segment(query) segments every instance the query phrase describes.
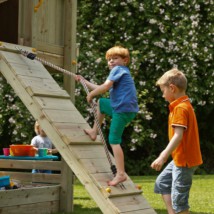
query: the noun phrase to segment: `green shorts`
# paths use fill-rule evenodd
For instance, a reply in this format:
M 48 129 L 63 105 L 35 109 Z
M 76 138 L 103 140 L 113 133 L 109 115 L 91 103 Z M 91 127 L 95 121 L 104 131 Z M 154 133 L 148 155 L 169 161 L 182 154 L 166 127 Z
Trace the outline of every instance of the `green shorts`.
M 110 145 L 111 144 L 120 144 L 122 141 L 122 135 L 125 128 L 131 121 L 135 118 L 136 114 L 135 112 L 117 113 L 113 112 L 113 110 L 110 104 L 110 99 L 104 98 L 100 98 L 99 102 L 100 112 L 109 116 L 112 118 L 110 128 L 109 137 L 108 137 Z

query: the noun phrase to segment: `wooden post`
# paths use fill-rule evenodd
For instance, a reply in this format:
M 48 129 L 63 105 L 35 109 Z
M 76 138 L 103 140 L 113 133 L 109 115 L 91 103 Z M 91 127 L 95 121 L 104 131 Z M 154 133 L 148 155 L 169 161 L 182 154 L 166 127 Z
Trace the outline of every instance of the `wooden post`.
M 61 181 L 60 199 L 60 211 L 62 212 L 66 212 L 66 213 L 74 211 L 73 210 L 73 177 L 74 175 L 72 171 L 68 166 L 66 162 L 65 162 L 63 158 L 62 159 L 62 165 L 61 176 L 62 174 Z
M 76 73 L 76 27 L 77 5 L 77 0 L 71 0 L 73 1 L 65 0 L 65 13 L 64 21 L 65 25 L 64 26 L 64 68 L 74 73 Z M 75 100 L 75 81 L 72 76 L 64 75 L 64 89 L 68 92 L 71 97 L 71 100 L 74 104 Z
M 32 10 L 33 5 L 32 1 L 29 1 L 19 0 L 19 12 L 18 19 L 19 17 L 19 22 L 18 29 L 19 27 L 18 34 L 18 44 L 28 46 L 32 46 L 32 28 L 31 30 L 32 22 L 32 14 L 33 8 Z

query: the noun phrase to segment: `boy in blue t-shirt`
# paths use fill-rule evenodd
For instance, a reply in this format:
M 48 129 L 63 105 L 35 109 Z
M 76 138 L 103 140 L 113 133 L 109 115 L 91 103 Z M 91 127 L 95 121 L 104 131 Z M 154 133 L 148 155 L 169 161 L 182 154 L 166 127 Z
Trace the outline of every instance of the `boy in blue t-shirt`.
M 106 53 L 106 58 L 110 72 L 110 73 L 106 80 L 103 84 L 99 85 L 94 84 L 84 79 L 85 83 L 91 91 L 87 96 L 87 101 L 90 103 L 94 97 L 98 95 L 103 94 L 108 91 L 110 91 L 110 99 L 104 98 L 99 99 L 98 103 L 97 114 L 100 125 L 103 121 L 106 114 L 112 118 L 110 127 L 109 140 L 114 155 L 117 172 L 116 176 L 114 177 L 112 181 L 108 181 L 108 185 L 113 186 L 117 185 L 119 183 L 123 182 L 128 178 L 125 172 L 124 161 L 124 154 L 120 144 L 122 141 L 122 135 L 125 128 L 135 117 L 139 109 L 137 101 L 137 95 L 135 85 L 130 73 L 129 69 L 126 67 L 130 60 L 129 50 L 120 46 L 116 46 L 109 49 Z M 89 136 L 92 140 L 96 140 L 98 129 L 96 123 L 94 122 L 93 128 L 84 130 Z M 75 80 L 79 81 L 84 77 L 77 75 Z

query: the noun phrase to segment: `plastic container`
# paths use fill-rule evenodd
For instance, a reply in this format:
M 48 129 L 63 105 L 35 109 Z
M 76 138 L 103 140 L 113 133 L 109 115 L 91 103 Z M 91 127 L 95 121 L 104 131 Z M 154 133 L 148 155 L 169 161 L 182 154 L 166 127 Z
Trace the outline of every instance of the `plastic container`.
M 38 152 L 39 157 L 43 157 L 48 155 L 47 154 L 48 149 L 46 148 L 40 148 L 39 147 Z
M 36 154 L 37 151 L 34 147 L 30 149 L 28 155 L 29 156 L 34 157 Z
M 10 186 L 10 176 L 4 176 L 0 177 L 0 187 L 5 187 Z
M 3 153 L 5 156 L 9 156 L 10 154 L 10 148 L 3 148 Z
M 11 152 L 13 155 L 14 156 L 30 156 L 30 153 L 32 149 L 34 149 L 32 145 L 10 145 Z

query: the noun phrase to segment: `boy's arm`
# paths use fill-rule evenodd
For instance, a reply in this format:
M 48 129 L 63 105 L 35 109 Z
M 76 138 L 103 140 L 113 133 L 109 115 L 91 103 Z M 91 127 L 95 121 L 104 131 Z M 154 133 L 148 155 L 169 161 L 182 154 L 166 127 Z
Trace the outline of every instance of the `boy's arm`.
M 90 90 L 93 90 L 97 88 L 98 87 L 100 86 L 95 84 L 94 84 L 84 79 L 85 83 Z
M 177 147 L 181 141 L 183 136 L 184 128 L 182 127 L 175 127 L 174 130 L 174 134 L 166 148 L 162 151 L 158 158 L 151 164 L 151 167 L 157 171 L 161 170 L 161 169 L 163 165 L 167 160 L 168 158 L 171 154 Z
M 99 86 L 99 85 L 94 84 L 88 81 L 83 77 L 80 75 L 76 75 L 75 78 L 76 81 L 79 82 L 82 80 L 80 79 L 84 80 L 85 83 L 90 90 L 93 90 Z
M 55 148 L 51 149 L 48 149 L 48 154 L 53 154 L 58 153 L 58 150 Z
M 90 102 L 91 102 L 94 97 L 98 95 L 102 94 L 108 91 L 113 85 L 113 81 L 107 80 L 101 85 L 100 85 L 90 92 L 87 96 L 87 101 Z

